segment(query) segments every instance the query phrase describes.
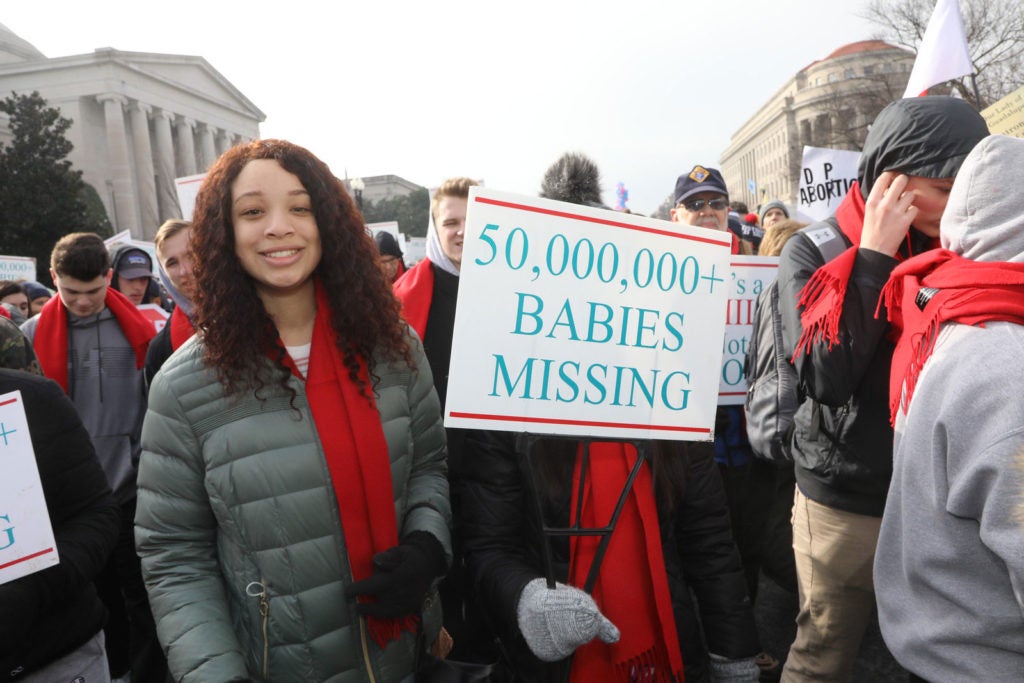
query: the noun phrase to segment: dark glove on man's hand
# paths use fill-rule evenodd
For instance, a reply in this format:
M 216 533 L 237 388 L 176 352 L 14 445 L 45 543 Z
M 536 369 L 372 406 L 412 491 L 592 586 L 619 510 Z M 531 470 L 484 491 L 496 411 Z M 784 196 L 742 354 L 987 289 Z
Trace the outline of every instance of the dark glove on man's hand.
M 360 615 L 381 618 L 394 618 L 418 613 L 422 607 L 425 596 L 435 578 L 442 576 L 446 571 L 447 565 L 444 549 L 436 537 L 425 531 L 413 531 L 396 546 L 377 554 L 373 561 L 373 572 L 370 577 L 351 584 L 345 591 L 346 597 L 367 596 L 374 598 L 373 602 L 357 602 L 356 609 Z

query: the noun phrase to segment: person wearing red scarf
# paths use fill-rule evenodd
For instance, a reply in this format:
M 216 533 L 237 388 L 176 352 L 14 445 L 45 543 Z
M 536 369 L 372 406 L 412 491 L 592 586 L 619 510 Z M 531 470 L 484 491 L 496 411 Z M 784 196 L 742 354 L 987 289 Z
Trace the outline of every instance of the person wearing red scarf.
M 729 528 L 729 515 L 711 444 L 593 441 L 586 445 L 571 439 L 542 439 L 531 449 L 507 433 L 474 430 L 466 437 L 461 519 L 472 585 L 500 635 L 508 662 L 519 681 L 700 681 L 705 680 L 756 681 L 761 674 L 754 660 L 759 644 L 742 568 Z M 600 207 L 599 170 L 584 154 L 566 153 L 546 170 L 540 195 L 546 198 Z M 608 523 L 638 457 L 638 447 L 648 452 L 627 497 L 592 586 L 587 580 L 599 551 L 595 536 L 546 538 L 541 526 L 600 528 Z M 544 545 L 549 544 L 554 587 L 547 586 Z M 527 457 L 532 461 L 535 475 L 520 468 Z M 587 449 L 589 465 L 584 469 L 583 449 Z M 571 501 L 583 501 L 579 512 Z
M 675 442 L 645 442 L 648 458 L 632 486 L 590 595 L 583 590 L 599 541 L 594 537 L 545 537 L 541 526 L 566 528 L 576 521 L 575 503 L 582 494 L 581 527 L 600 527 L 607 523 L 636 459 L 636 443 L 590 442 L 590 466 L 582 477 L 582 444 L 572 439 L 550 438 L 540 439 L 529 453 L 532 475 L 524 467 L 527 448 L 511 433 L 480 430 L 467 435 L 462 519 L 469 571 L 481 603 L 496 626 L 512 669 L 521 681 L 703 681 L 714 675 L 737 681 L 757 681 L 760 672 L 754 661 L 759 644 L 740 560 L 731 536 L 725 497 L 710 445 Z M 544 544 L 549 544 L 556 588 L 547 588 Z M 535 485 L 539 508 L 530 490 Z
M 897 338 L 890 384 L 890 408 L 895 424 L 894 470 L 882 523 L 874 566 L 880 627 L 888 647 L 913 680 L 1017 681 L 1024 670 L 1024 531 L 1024 485 L 1024 408 L 1019 395 L 1024 382 L 1024 212 L 1017 190 L 1024 181 L 1024 140 L 994 134 L 981 142 L 967 157 L 955 182 L 941 226 L 941 249 L 904 262 L 895 269 L 883 293 L 884 307 Z
M 176 305 L 166 324 L 154 338 L 147 353 L 145 365 L 146 382 L 148 386 L 167 358 L 194 334 L 192 301 L 195 293 L 195 282 L 192 270 L 193 262 L 189 242 L 192 222 L 172 218 L 161 225 L 153 239 L 158 265 L 158 274 L 162 285 Z
M 194 262 L 195 335 L 178 348 L 154 378 L 144 433 L 136 533 L 151 604 L 174 680 L 299 682 L 348 679 L 390 681 L 411 680 L 424 645 L 437 639 L 441 619 L 434 587 L 451 562 L 450 517 L 443 428 L 427 360 L 399 314 L 399 306 L 377 264 L 376 248 L 343 184 L 309 151 L 282 140 L 259 140 L 231 148 L 211 167 L 198 193 L 190 243 Z
M 156 636 L 133 541 L 132 522 L 135 514 L 137 465 L 141 450 L 140 434 L 146 407 L 142 366 L 155 328 L 126 297 L 109 286 L 111 276 L 110 257 L 102 238 L 92 233 L 72 233 L 61 238 L 52 249 L 50 274 L 59 293 L 44 305 L 40 313 L 24 323 L 22 329 L 31 341 L 43 373 L 58 383 L 69 396 L 92 440 L 98 459 L 121 510 L 121 531 L 117 545 L 96 582 L 99 595 L 112 615 L 106 626 L 106 650 L 113 679 L 131 673 L 140 680 L 162 680 L 166 673 L 166 664 Z
M 861 640 L 873 614 L 872 561 L 892 470 L 892 430 L 889 423 L 888 380 L 893 347 L 884 313 L 876 317 L 881 288 L 899 262 L 937 246 L 940 220 L 955 176 L 966 155 L 988 132 L 983 118 L 964 101 L 948 97 L 901 99 L 884 107 L 870 127 L 859 164 L 858 178 L 829 222 L 810 225 L 787 243 L 779 259 L 778 286 L 784 349 L 794 363 L 805 399 L 795 415 L 792 446 L 797 484 L 793 510 L 794 542 L 801 605 L 796 636 L 783 671 L 782 681 L 848 680 Z M 812 241 L 824 230 L 840 232 L 848 248 L 827 263 Z

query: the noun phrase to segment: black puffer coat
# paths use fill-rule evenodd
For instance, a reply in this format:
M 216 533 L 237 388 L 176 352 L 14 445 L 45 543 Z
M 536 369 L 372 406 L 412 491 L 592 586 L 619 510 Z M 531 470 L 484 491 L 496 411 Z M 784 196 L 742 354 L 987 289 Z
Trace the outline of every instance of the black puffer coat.
M 19 371 L 0 368 L 0 395 L 20 389 L 26 412 L 33 447 L 60 560 L 59 564 L 0 586 L 0 675 L 5 680 L 15 680 L 67 654 L 83 644 L 103 627 L 107 614 L 91 582 L 105 564 L 116 542 L 119 529 L 119 509 L 113 497 L 90 440 L 71 402 L 54 381 Z
M 657 442 L 658 456 L 684 459 L 675 470 L 682 474 L 672 483 L 677 494 L 675 504 L 666 507 L 659 496 L 659 513 L 664 556 L 687 683 L 710 680 L 707 656 L 699 631 L 702 624 L 709 651 L 730 658 L 753 657 L 760 649 L 741 564 L 731 535 L 723 487 L 713 457 L 712 444 L 686 444 L 675 442 Z M 516 609 L 521 591 L 528 582 L 543 575 L 542 535 L 527 492 L 521 458 L 515 451 L 515 433 L 473 431 L 466 436 L 461 521 L 468 565 L 477 597 L 491 619 L 511 665 L 522 681 L 556 681 L 569 660 L 547 665 L 533 656 L 518 629 Z M 566 527 L 570 508 L 571 471 L 576 442 L 568 441 L 568 455 L 549 453 L 539 457 L 561 458 L 568 483 L 562 490 L 541 497 L 546 523 Z M 557 579 L 565 582 L 568 572 L 568 540 L 563 538 L 551 544 Z M 699 602 L 699 615 L 691 596 L 691 589 Z

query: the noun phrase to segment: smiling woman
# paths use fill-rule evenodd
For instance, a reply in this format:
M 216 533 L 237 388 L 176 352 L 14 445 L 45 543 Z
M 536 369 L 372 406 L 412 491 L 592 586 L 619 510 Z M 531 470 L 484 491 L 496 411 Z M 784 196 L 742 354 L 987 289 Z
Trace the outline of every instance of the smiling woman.
M 233 147 L 213 165 L 198 194 L 190 242 L 194 258 L 196 335 L 167 360 L 152 386 L 143 438 L 137 534 L 149 596 L 174 679 L 308 681 L 350 676 L 387 681 L 412 680 L 417 643 L 432 642 L 441 626 L 438 602 L 427 595 L 451 560 L 444 432 L 429 367 L 418 342 L 410 335 L 377 262 L 376 249 L 341 182 L 309 151 L 285 141 L 263 140 Z

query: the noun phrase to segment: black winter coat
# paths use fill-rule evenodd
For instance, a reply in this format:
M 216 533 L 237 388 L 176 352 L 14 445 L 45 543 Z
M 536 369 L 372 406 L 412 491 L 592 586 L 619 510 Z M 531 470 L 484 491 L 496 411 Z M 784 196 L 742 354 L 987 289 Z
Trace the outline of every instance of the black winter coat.
M 881 516 L 891 477 L 893 431 L 889 421 L 888 398 L 890 366 L 894 345 L 886 336 L 890 328 L 884 314 L 874 317 L 880 292 L 898 261 L 882 253 L 861 249 L 857 254 L 852 277 L 848 285 L 840 321 L 840 343 L 829 350 L 826 343 L 815 343 L 810 354 L 798 356 L 795 363 L 805 400 L 795 414 L 791 448 L 799 488 L 808 498 L 827 506 L 863 515 Z M 802 288 L 825 260 L 817 248 L 800 232 L 784 246 L 778 274 L 779 305 L 783 328 L 784 352 L 791 357 L 802 331 L 797 303 Z M 918 242 L 927 240 L 919 232 L 911 231 Z
M 731 535 L 723 487 L 714 460 L 711 444 L 661 443 L 670 458 L 685 458 L 683 481 L 677 482 L 678 500 L 666 514 L 659 503 L 663 550 L 687 682 L 692 683 L 709 680 L 708 658 L 699 633 L 702 625 L 709 651 L 730 658 L 753 657 L 760 649 L 741 563 Z M 518 628 L 516 609 L 521 591 L 529 581 L 544 575 L 540 525 L 528 499 L 521 459 L 515 450 L 515 433 L 472 431 L 466 436 L 461 521 L 469 571 L 479 600 L 501 640 L 507 659 L 522 681 L 556 681 L 571 660 L 548 665 L 532 655 Z M 568 484 L 565 491 L 542 498 L 545 519 L 549 525 L 567 526 L 572 486 Z M 557 579 L 564 582 L 568 574 L 568 539 L 562 538 L 552 544 Z M 691 590 L 699 602 L 699 615 L 691 595 Z M 568 460 L 570 480 L 572 456 Z M 576 442 L 569 442 L 573 454 Z
M 60 560 L 59 564 L 7 583 L 0 585 L 0 674 L 6 680 L 14 680 L 59 658 L 79 647 L 100 630 L 106 619 L 106 610 L 98 598 L 92 582 L 103 567 L 116 542 L 119 529 L 119 509 L 96 457 L 90 438 L 70 401 L 54 381 L 19 371 L 0 369 L 0 394 L 20 390 L 26 411 L 34 451 Z

